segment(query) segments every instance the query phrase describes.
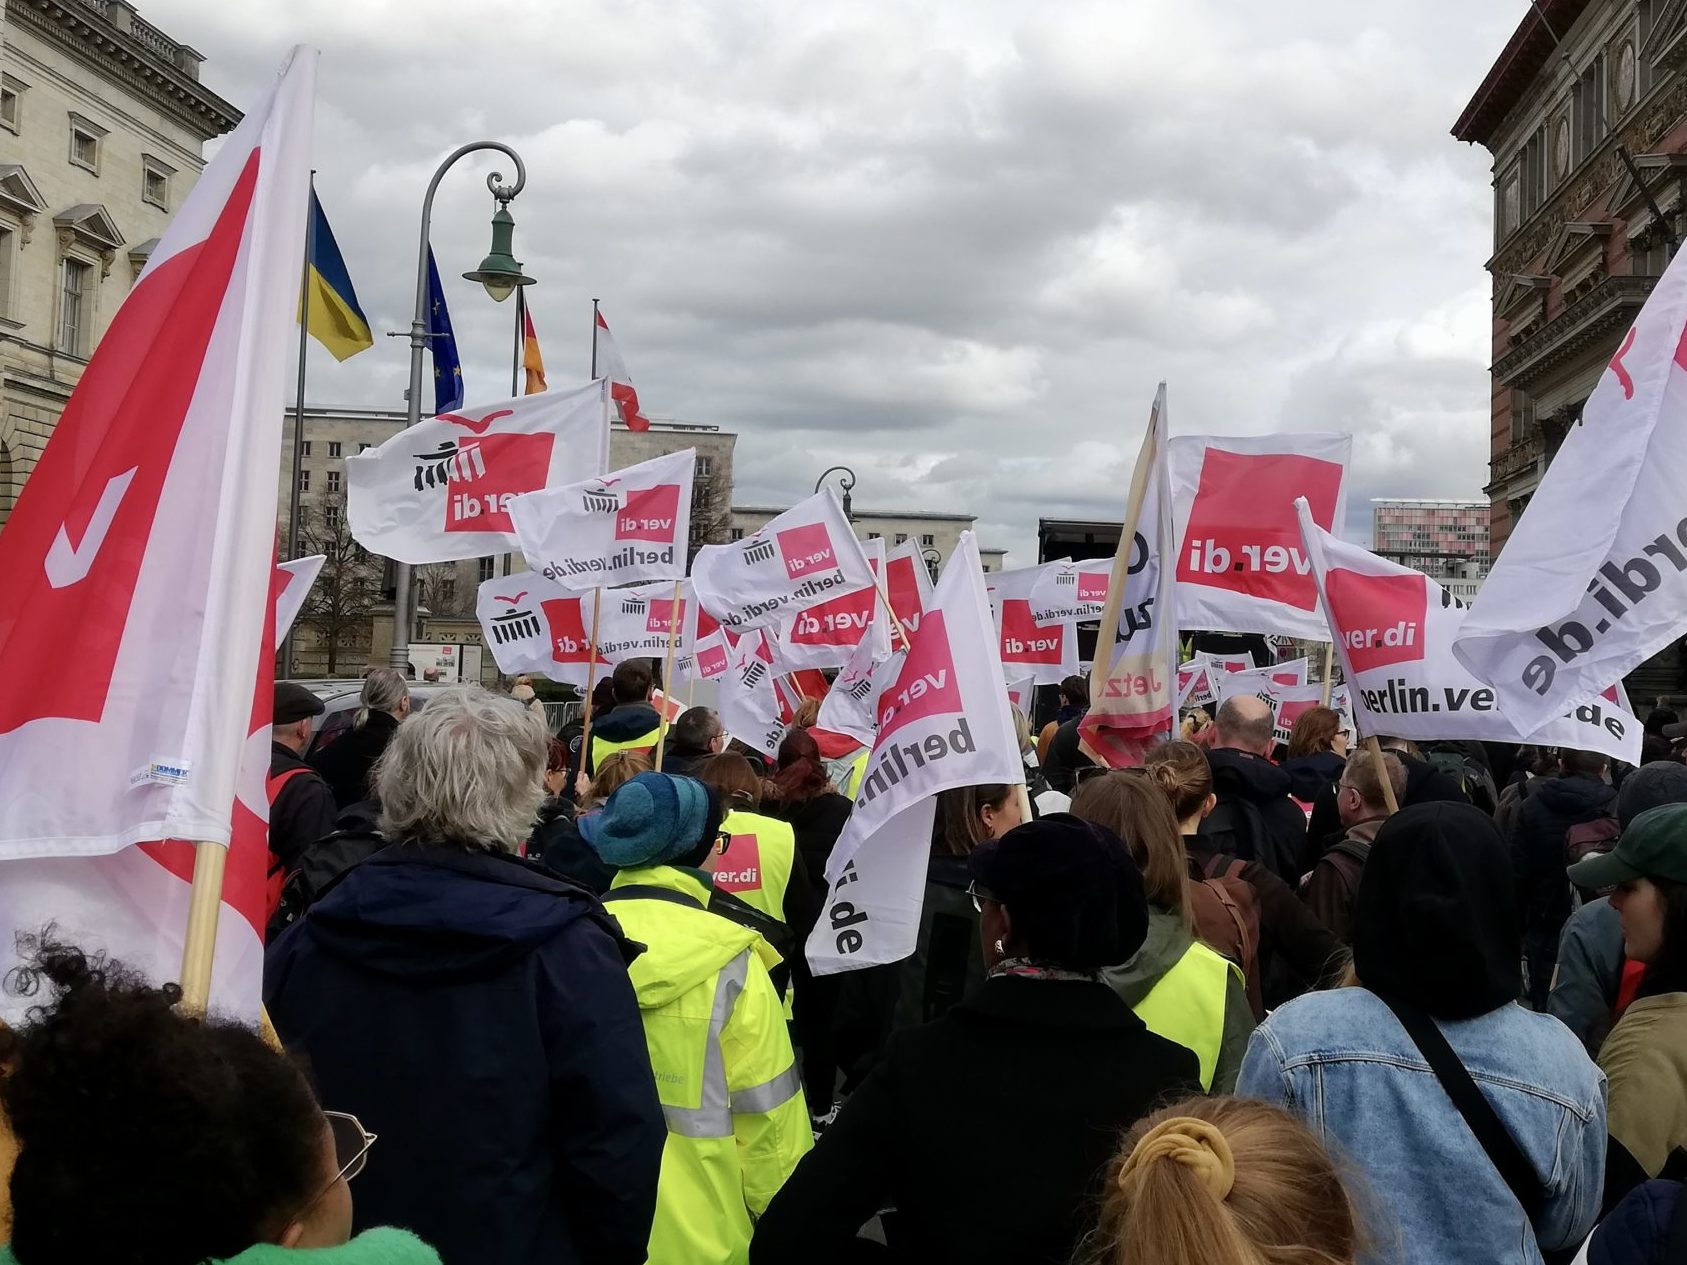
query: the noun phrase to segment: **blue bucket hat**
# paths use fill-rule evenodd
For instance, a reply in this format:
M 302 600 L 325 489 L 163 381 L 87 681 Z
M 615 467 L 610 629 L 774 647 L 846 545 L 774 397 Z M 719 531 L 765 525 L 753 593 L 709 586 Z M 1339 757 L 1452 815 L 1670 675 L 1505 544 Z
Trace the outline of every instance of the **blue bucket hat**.
M 580 817 L 576 828 L 605 864 L 623 869 L 664 863 L 693 852 L 703 843 L 711 815 L 711 791 L 695 779 L 647 771 L 637 775 L 613 791 L 601 810 Z

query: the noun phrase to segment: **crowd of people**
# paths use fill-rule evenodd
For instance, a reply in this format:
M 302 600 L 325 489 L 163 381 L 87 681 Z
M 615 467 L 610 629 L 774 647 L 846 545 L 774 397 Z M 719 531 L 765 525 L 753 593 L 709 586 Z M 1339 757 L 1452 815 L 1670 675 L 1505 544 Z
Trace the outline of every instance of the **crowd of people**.
M 1654 711 L 1640 768 L 1584 752 L 1351 743 L 1335 711 L 1311 708 L 1281 745 L 1266 702 L 1235 696 L 1131 770 L 1097 768 L 1082 754 L 1083 680 L 1063 684 L 1060 710 L 1037 735 L 1018 717 L 1028 784 L 962 786 L 939 795 L 914 953 L 896 964 L 816 978 L 802 950 L 827 901 L 825 866 L 849 817 L 863 753 L 799 711 L 771 762 L 732 743 L 714 711 L 692 707 L 664 728 L 647 663 L 623 663 L 603 685 L 592 725 L 551 734 L 532 690 L 445 689 L 416 709 L 398 672 L 372 669 L 351 729 L 313 751 L 317 697 L 287 682 L 276 686 L 265 1008 L 279 1045 L 234 1022 L 179 1014 L 179 996 L 43 929 L 6 985 L 33 1000 L 26 1023 L 0 1033 L 0 1095 L 11 1167 L 0 1265 L 100 1262 L 360 1265 L 945 1261 L 1098 1265 L 1437 1265 L 1458 1261 L 1640 1265 L 1678 1258 L 1687 1238 L 1687 774 L 1673 713 Z

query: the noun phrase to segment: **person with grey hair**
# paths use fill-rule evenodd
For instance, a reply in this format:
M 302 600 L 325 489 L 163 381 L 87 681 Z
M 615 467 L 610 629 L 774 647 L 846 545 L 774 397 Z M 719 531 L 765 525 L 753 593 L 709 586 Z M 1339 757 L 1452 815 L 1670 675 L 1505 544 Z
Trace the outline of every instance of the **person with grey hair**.
M 352 727 L 313 754 L 312 763 L 332 790 L 337 807 L 343 809 L 372 797 L 371 775 L 373 767 L 412 708 L 408 682 L 398 670 L 384 666 L 371 669 L 364 679 L 359 708 Z
M 502 697 L 473 686 L 444 690 L 395 734 L 374 769 L 385 846 L 349 870 L 267 949 L 264 1000 L 287 1049 L 306 1059 L 323 1097 L 354 1113 L 389 1145 L 389 1161 L 358 1192 L 355 1225 L 401 1224 L 436 1246 L 446 1264 L 640 1265 L 645 1259 L 667 1131 L 627 965 L 639 954 L 592 894 L 517 856 L 542 797 L 547 751 L 543 722 Z
M 1268 759 L 1273 746 L 1274 716 L 1269 704 L 1253 694 L 1232 694 L 1221 703 L 1215 718 L 1215 745 L 1208 753 L 1217 805 L 1199 826 L 1199 834 L 1212 850 L 1265 865 L 1294 888 L 1316 859 L 1309 854 L 1306 813 L 1290 798 L 1291 776 Z

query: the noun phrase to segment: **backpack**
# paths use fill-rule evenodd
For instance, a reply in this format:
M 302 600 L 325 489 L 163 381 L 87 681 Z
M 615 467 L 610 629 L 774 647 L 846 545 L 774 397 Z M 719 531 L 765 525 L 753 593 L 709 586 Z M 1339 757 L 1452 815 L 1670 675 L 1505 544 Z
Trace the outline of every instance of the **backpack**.
M 311 845 L 299 856 L 297 867 L 285 874 L 276 905 L 272 911 L 266 929 L 266 942 L 272 941 L 295 922 L 349 870 L 385 846 L 387 841 L 372 829 L 340 829 Z
M 1203 868 L 1204 878 L 1190 882 L 1187 891 L 1198 938 L 1242 968 L 1251 1009 L 1257 1022 L 1265 1017 L 1259 966 L 1260 918 L 1258 895 L 1253 886 L 1240 875 L 1248 862 L 1232 856 L 1216 853 Z
M 1325 851 L 1321 860 L 1329 860 L 1342 881 L 1350 903 L 1355 899 L 1364 867 L 1372 844 L 1361 840 L 1343 838 Z
M 1571 865 L 1587 856 L 1611 851 L 1620 833 L 1620 824 L 1615 816 L 1605 816 L 1570 826 L 1566 832 L 1565 843 L 1565 866 Z M 1597 898 L 1599 893 L 1591 889 L 1577 887 L 1584 903 Z
M 1266 824 L 1257 804 L 1245 797 L 1230 795 L 1219 799 L 1211 813 L 1200 823 L 1198 834 L 1210 847 L 1214 853 L 1257 862 L 1282 873 Z
M 1477 760 L 1456 750 L 1433 750 L 1425 752 L 1425 758 L 1430 765 L 1452 777 L 1472 804 L 1492 816 L 1499 806 L 1500 796 L 1490 771 Z

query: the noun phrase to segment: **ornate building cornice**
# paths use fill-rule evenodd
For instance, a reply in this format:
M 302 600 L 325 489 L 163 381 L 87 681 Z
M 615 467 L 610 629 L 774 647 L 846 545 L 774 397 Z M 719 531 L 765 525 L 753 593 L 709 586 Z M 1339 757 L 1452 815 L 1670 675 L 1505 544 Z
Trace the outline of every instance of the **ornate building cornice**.
M 1545 372 L 1579 355 L 1597 343 L 1611 341 L 1616 333 L 1631 323 L 1658 280 L 1652 276 L 1607 276 L 1538 330 L 1523 339 L 1492 364 L 1494 382 L 1508 386 L 1526 386 Z
M 120 84 L 206 140 L 226 132 L 238 124 L 242 116 L 236 108 L 197 81 L 200 56 L 190 48 L 175 42 L 141 19 L 121 0 L 5 0 L 5 19 L 62 50 L 100 74 Z

